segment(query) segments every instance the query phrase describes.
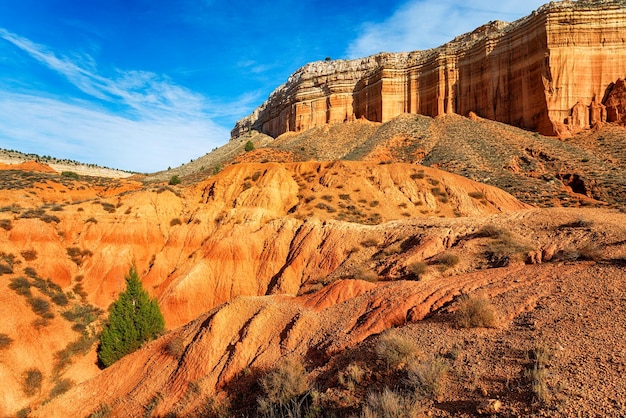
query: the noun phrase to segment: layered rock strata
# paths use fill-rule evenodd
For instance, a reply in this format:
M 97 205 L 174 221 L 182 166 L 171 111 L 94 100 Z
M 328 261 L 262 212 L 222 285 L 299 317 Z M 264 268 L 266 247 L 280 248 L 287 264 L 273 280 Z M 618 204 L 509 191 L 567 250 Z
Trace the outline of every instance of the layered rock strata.
M 452 113 L 466 115 L 472 111 L 480 116 L 550 135 L 566 135 L 608 120 L 611 113 L 606 109 L 607 91 L 626 72 L 626 5 L 618 1 L 570 2 L 550 2 L 526 17 L 512 23 L 492 22 L 435 49 L 405 53 L 382 53 L 362 59 L 310 63 L 299 69 L 258 108 L 249 116 L 237 122 L 231 134 L 234 139 L 254 129 L 275 137 L 286 132 L 295 132 L 330 123 L 342 122 L 362 118 L 377 122 L 385 122 L 402 113 L 415 113 L 431 116 Z

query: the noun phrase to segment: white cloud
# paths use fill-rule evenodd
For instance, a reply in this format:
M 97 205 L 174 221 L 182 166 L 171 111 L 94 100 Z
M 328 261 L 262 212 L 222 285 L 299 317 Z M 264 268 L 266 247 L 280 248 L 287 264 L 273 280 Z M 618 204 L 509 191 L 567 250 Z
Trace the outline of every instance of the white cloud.
M 89 102 L 75 98 L 52 98 L 44 92 L 21 94 L 10 91 L 0 91 L 0 146 L 4 147 L 107 165 L 111 167 L 142 171 L 154 171 L 185 163 L 228 141 L 229 131 L 213 121 L 218 118 L 236 116 L 249 109 L 258 98 L 256 94 L 246 95 L 230 103 L 213 102 L 204 96 L 176 84 L 168 78 L 150 72 L 117 70 L 109 77 L 99 74 L 94 60 L 87 55 L 59 56 L 47 48 L 0 28 L 0 37 L 14 45 L 44 66 L 62 76 L 83 93 L 93 98 Z
M 348 45 L 347 54 L 350 58 L 359 58 L 382 52 L 393 52 L 422 50 L 439 46 L 492 20 L 512 21 L 529 14 L 545 3 L 545 0 L 500 0 L 496 3 L 492 0 L 412 0 L 399 7 L 391 16 L 380 22 L 369 22 L 362 25 L 359 36 Z
M 192 120 L 176 116 L 136 120 L 113 114 L 105 110 L 90 108 L 89 104 L 69 104 L 56 99 L 30 95 L 0 92 L 0 142 L 3 148 L 15 149 L 25 152 L 66 158 L 140 172 L 151 172 L 182 164 L 205 153 L 211 149 L 222 144 L 229 134 L 227 130 L 207 120 Z

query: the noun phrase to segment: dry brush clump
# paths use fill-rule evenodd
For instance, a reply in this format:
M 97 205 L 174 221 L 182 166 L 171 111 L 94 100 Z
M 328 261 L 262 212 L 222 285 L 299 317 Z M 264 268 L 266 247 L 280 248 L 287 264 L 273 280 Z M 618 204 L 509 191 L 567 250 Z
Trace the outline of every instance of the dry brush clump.
M 423 276 L 427 270 L 428 266 L 426 262 L 420 261 L 422 262 L 414 262 L 408 265 L 407 268 L 408 272 L 414 276 L 416 280 L 420 280 Z
M 415 418 L 423 416 L 424 409 L 420 404 L 413 396 L 400 394 L 386 387 L 381 393 L 374 392 L 370 393 L 361 414 L 361 418 L 378 418 L 382 417 L 389 418 Z
M 358 268 L 354 275 L 354 279 L 359 280 L 361 280 L 371 282 L 375 282 L 379 280 L 379 276 L 378 275 L 374 270 L 365 268 Z
M 350 391 L 354 390 L 355 386 L 361 383 L 368 371 L 356 363 L 350 363 L 345 369 L 338 374 L 338 380 L 341 385 L 345 387 Z
M 407 370 L 406 385 L 412 389 L 417 397 L 427 397 L 433 399 L 438 399 L 443 395 L 445 388 L 445 382 L 449 367 L 448 363 L 443 359 L 439 357 L 434 358 L 420 362 L 415 362 L 408 365 Z
M 12 345 L 13 339 L 8 336 L 7 334 L 1 333 L 0 334 L 0 350 L 6 349 Z
M 485 297 L 480 295 L 476 296 L 462 295 L 459 300 L 457 309 L 454 314 L 454 321 L 457 327 L 462 328 L 474 328 L 478 327 L 493 328 L 498 325 L 498 314 L 494 305 Z
M 484 253 L 488 260 L 491 267 L 506 267 L 513 261 L 517 261 L 522 260 L 531 249 L 531 247 L 523 242 L 516 236 L 508 230 L 494 225 L 489 224 L 482 227 L 475 235 L 477 238 L 488 238 L 492 239 L 486 245 Z
M 166 344 L 165 348 L 165 352 L 169 355 L 177 359 L 180 359 L 184 353 L 185 349 L 184 339 L 180 336 L 175 336 Z
M 31 368 L 24 372 L 23 380 L 22 385 L 22 389 L 25 395 L 29 397 L 33 396 L 38 393 L 41 389 L 41 385 L 43 380 L 43 376 L 40 370 L 36 368 Z
M 420 355 L 420 349 L 417 343 L 411 339 L 403 336 L 386 332 L 379 339 L 375 349 L 378 358 L 386 362 L 388 368 L 397 368 L 415 361 Z
M 311 390 L 311 382 L 304 366 L 299 360 L 289 359 L 284 361 L 274 369 L 265 374 L 259 379 L 259 383 L 264 395 L 258 399 L 258 409 L 260 413 L 269 416 L 290 416 L 289 414 L 299 412 L 309 407 L 306 404 L 307 393 Z
M 454 267 L 459 264 L 460 260 L 460 258 L 455 254 L 449 253 L 445 253 L 443 254 L 437 258 L 437 261 L 440 265 L 440 270 L 444 271 L 450 268 Z
M 549 385 L 549 379 L 550 375 L 548 370 L 549 364 L 554 355 L 553 351 L 547 346 L 543 344 L 537 344 L 530 353 L 532 360 L 530 367 L 523 373 L 529 381 L 534 398 L 541 404 L 548 404 L 552 398 L 552 391 Z

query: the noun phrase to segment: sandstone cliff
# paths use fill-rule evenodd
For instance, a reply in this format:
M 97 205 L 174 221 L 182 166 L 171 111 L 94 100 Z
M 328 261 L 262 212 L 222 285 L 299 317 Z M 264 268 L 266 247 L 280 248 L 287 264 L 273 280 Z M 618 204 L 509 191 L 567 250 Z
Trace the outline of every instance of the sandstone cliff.
M 491 22 L 436 49 L 406 53 L 382 53 L 362 59 L 311 63 L 299 69 L 258 108 L 249 116 L 237 122 L 231 134 L 233 139 L 254 130 L 276 137 L 285 132 L 301 131 L 317 126 L 363 118 L 377 122 L 385 122 L 402 113 L 417 113 L 430 116 L 452 113 L 465 115 L 472 111 L 480 116 L 550 135 L 565 136 L 616 117 L 605 108 L 607 88 L 624 75 L 626 20 L 626 7 L 620 1 L 550 2 L 528 16 L 513 23 Z

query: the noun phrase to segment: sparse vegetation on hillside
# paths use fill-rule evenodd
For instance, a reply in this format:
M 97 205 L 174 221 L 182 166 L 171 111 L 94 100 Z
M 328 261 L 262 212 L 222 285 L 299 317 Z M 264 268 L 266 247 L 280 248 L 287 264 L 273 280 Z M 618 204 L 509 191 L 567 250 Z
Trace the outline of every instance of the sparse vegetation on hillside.
M 248 140 L 245 145 L 244 148 L 245 152 L 249 152 L 255 149 L 254 143 L 250 140 Z
M 148 293 L 144 290 L 135 268 L 133 266 L 125 278 L 127 289 L 120 294 L 110 309 L 109 322 L 102 332 L 100 340 L 100 346 L 98 352 L 98 358 L 106 368 L 124 356 L 135 351 L 144 343 L 157 337 L 164 329 L 164 319 L 156 300 L 149 297 Z
M 80 177 L 76 172 L 70 171 L 63 171 L 61 174 L 62 176 L 73 179 L 77 180 L 81 178 Z

